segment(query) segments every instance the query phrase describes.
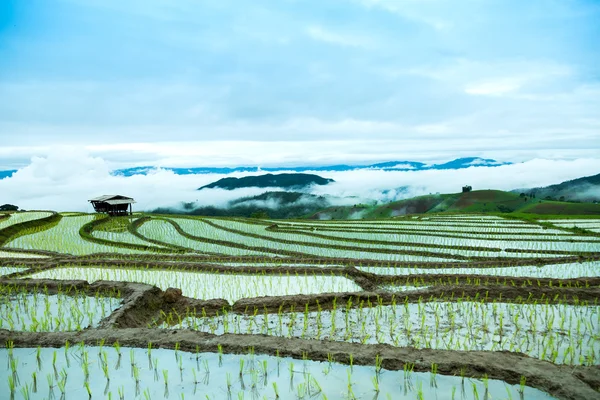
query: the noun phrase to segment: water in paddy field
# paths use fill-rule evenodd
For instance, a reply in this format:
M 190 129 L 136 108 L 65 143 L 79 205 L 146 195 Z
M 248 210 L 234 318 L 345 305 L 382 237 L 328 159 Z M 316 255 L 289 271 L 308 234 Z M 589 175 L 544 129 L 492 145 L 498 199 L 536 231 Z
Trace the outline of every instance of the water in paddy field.
M 304 312 L 292 312 L 250 315 L 232 312 L 224 315 L 208 317 L 184 317 L 180 322 L 175 319 L 164 322 L 161 328 L 190 329 L 220 335 L 225 333 L 244 334 L 259 334 L 282 337 L 291 337 L 370 344 L 389 344 L 394 346 L 451 350 L 506 351 L 525 353 L 530 356 L 555 363 L 574 365 L 597 365 L 600 352 L 600 341 L 597 334 L 600 324 L 600 306 L 594 306 L 460 302 L 430 302 L 393 305 Z
M 14 398 L 47 399 L 150 399 L 250 399 L 275 398 L 277 393 L 280 399 L 344 399 L 348 398 L 367 399 L 425 399 L 452 400 L 524 398 L 530 400 L 555 399 L 546 393 L 526 386 L 512 385 L 496 380 L 482 380 L 427 373 L 379 370 L 374 366 L 351 366 L 334 363 L 249 354 L 237 355 L 210 353 L 193 353 L 161 349 L 138 349 L 73 345 L 69 348 L 30 348 L 0 349 L 0 391 L 8 400 L 14 393 Z
M 90 327 L 95 327 L 104 318 L 108 316 L 121 305 L 122 300 L 118 298 L 80 295 L 69 295 L 61 294 L 57 295 L 31 294 L 19 292 L 0 293 L 0 329 L 6 329 L 14 331 L 50 332 L 81 330 Z
M 287 274 L 281 273 L 270 275 L 247 274 L 243 275 L 200 272 L 127 269 L 99 268 L 86 267 L 82 268 L 58 268 L 33 274 L 27 278 L 38 279 L 82 279 L 91 283 L 101 280 L 136 282 L 154 285 L 164 290 L 170 287 L 180 288 L 184 296 L 201 299 L 222 298 L 232 303 L 240 299 L 264 296 L 276 296 L 338 292 L 357 292 L 363 290 L 352 279 L 325 274 Z
M 8 275 L 16 272 L 20 272 L 25 270 L 28 268 L 20 267 L 0 267 L 0 276 Z M 0 257 L 2 257 L 2 252 L 0 252 Z
M 8 251 L 4 251 L 0 250 L 0 258 L 15 258 L 38 259 L 49 258 L 49 256 L 37 254 L 20 252 Z
M 591 261 L 589 262 L 584 262 L 560 264 L 555 264 L 540 266 L 520 266 L 498 267 L 474 268 L 429 268 L 407 267 L 369 267 L 357 266 L 356 268 L 364 272 L 372 273 L 378 275 L 388 275 L 401 276 L 405 275 L 450 274 L 487 275 L 502 277 L 520 277 L 543 278 L 570 279 L 582 277 L 596 277 L 600 276 L 600 261 Z

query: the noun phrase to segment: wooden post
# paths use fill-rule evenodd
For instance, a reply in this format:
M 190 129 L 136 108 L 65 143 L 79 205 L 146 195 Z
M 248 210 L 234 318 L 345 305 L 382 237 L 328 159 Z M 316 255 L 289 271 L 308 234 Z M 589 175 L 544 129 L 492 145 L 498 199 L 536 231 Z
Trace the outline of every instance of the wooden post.
M 129 206 L 129 215 L 132 215 L 132 203 L 130 203 Z

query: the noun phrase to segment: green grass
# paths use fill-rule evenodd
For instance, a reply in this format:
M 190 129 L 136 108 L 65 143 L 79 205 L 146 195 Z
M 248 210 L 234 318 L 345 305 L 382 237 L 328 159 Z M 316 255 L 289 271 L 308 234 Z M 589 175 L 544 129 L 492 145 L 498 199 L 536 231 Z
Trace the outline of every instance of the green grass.
M 478 213 L 506 215 L 519 214 L 522 219 L 527 215 L 533 214 L 541 216 L 551 215 L 555 218 L 561 218 L 565 216 L 600 216 L 600 204 L 584 203 L 576 203 L 535 199 L 527 196 L 523 197 L 516 193 L 497 190 L 478 190 L 464 193 L 426 195 L 397 201 L 377 206 L 343 206 L 331 207 L 320 211 L 307 217 L 313 219 L 333 219 L 338 220 L 359 219 L 381 219 L 413 214 L 440 213 Z
M 534 203 L 529 204 L 518 211 L 525 213 L 529 213 L 541 215 L 550 215 L 556 218 L 561 218 L 565 216 L 593 216 L 597 217 L 600 213 L 600 204 L 586 203 L 575 203 L 555 201 L 549 201 L 545 200 L 539 201 L 534 201 Z
M 47 230 L 57 225 L 63 217 L 59 213 L 54 213 L 49 216 L 42 218 L 19 223 L 12 225 L 0 230 L 0 246 L 4 245 L 10 241 L 24 235 Z
M 102 222 L 94 227 L 94 231 L 100 231 L 120 233 L 127 232 L 130 223 L 138 217 L 124 216 L 117 216 L 119 217 L 104 218 Z
M 352 206 L 332 206 L 313 214 L 305 217 L 311 219 L 324 219 L 343 220 L 360 219 L 369 218 L 368 215 L 374 210 L 378 208 L 374 206 L 356 205 Z
M 347 206 L 334 206 L 320 211 L 310 216 L 309 219 L 333 219 L 338 220 L 361 219 L 376 219 L 387 218 L 411 214 L 420 214 L 432 211 L 440 207 L 446 207 L 455 202 L 458 197 L 455 193 L 454 194 L 426 195 L 408 199 L 401 200 L 378 206 L 363 205 Z
M 524 206 L 527 201 L 525 198 L 520 198 L 518 194 L 496 190 L 481 190 L 461 194 L 455 203 L 450 206 L 446 211 L 461 212 L 473 212 L 477 213 L 500 212 L 512 212 Z
M 420 214 L 429 212 L 437 207 L 441 204 L 450 204 L 454 202 L 456 198 L 456 194 L 446 194 L 442 195 L 431 195 L 419 196 L 414 198 L 397 201 L 378 207 L 367 214 L 367 218 L 386 218 L 411 214 Z

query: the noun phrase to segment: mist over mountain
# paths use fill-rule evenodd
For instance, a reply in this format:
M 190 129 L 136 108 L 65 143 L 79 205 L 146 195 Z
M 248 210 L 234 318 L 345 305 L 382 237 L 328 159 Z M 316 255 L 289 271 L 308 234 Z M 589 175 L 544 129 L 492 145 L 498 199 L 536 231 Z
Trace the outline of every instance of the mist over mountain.
M 521 192 L 533 195 L 537 198 L 552 200 L 577 201 L 586 202 L 595 202 L 600 201 L 600 174 L 591 176 L 583 177 L 544 187 L 513 190 L 516 192 Z
M 600 160 L 594 159 L 560 160 L 538 159 L 501 165 L 489 160 L 472 158 L 453 163 L 436 164 L 438 169 L 419 169 L 419 164 L 403 165 L 392 162 L 380 163 L 371 168 L 310 173 L 336 181 L 323 185 L 312 185 L 299 190 L 291 188 L 271 188 L 249 187 L 231 190 L 221 188 L 196 190 L 224 178 L 265 175 L 265 172 L 240 172 L 229 174 L 179 174 L 166 168 L 153 168 L 144 173 L 129 176 L 115 175 L 113 164 L 105 159 L 74 151 L 60 151 L 46 157 L 34 157 L 28 165 L 20 168 L 10 176 L 0 180 L 0 202 L 16 204 L 25 209 L 93 212 L 87 199 L 104 194 L 121 194 L 136 199 L 135 211 L 147 211 L 163 208 L 182 210 L 184 203 L 193 203 L 193 207 L 229 207 L 229 202 L 246 197 L 257 196 L 269 191 L 294 191 L 325 197 L 335 205 L 382 204 L 434 193 L 457 193 L 465 185 L 471 185 L 474 190 L 490 189 L 509 190 L 524 188 L 544 187 L 562 182 L 596 174 L 600 171 Z M 448 169 L 453 166 L 462 168 Z
M 217 181 L 201 187 L 197 190 L 220 188 L 218 189 L 232 190 L 244 188 L 256 187 L 261 188 L 274 187 L 292 190 L 300 190 L 315 185 L 326 185 L 335 181 L 331 179 L 324 178 L 314 174 L 294 173 L 286 173 L 282 174 L 269 174 L 254 176 L 248 176 L 239 178 L 233 177 L 222 178 Z
M 600 174 L 592 176 L 580 178 L 541 188 L 506 191 L 488 189 L 454 193 L 435 194 L 413 197 L 409 196 L 413 188 L 409 186 L 402 186 L 381 191 L 382 199 L 347 196 L 340 197 L 290 191 L 270 191 L 257 195 L 238 198 L 219 206 L 202 206 L 193 202 L 183 203 L 182 207 L 155 209 L 156 213 L 180 213 L 193 215 L 274 218 L 352 219 L 373 218 L 388 218 L 405 214 L 436 212 L 499 212 L 503 213 L 518 212 L 546 214 L 600 214 L 600 206 L 589 203 L 596 202 L 600 193 Z M 323 182 L 332 181 L 318 176 L 298 173 L 299 174 L 286 174 L 278 181 L 279 175 L 270 174 L 240 178 L 225 178 L 203 187 L 209 190 L 233 190 L 265 184 L 270 187 L 280 184 L 283 189 L 286 185 L 298 188 L 297 182 L 309 182 L 308 189 L 315 180 Z M 400 198 L 401 200 L 386 200 Z
M 323 209 L 331 206 L 331 199 L 324 196 L 318 196 L 310 194 L 297 192 L 274 191 L 272 192 L 266 192 L 256 196 L 248 196 L 233 200 L 222 206 L 199 206 L 193 202 L 183 203 L 182 207 L 175 208 L 169 207 L 156 209 L 151 212 L 162 214 L 177 214 L 210 216 L 231 217 L 283 218 L 297 218 L 314 214 Z

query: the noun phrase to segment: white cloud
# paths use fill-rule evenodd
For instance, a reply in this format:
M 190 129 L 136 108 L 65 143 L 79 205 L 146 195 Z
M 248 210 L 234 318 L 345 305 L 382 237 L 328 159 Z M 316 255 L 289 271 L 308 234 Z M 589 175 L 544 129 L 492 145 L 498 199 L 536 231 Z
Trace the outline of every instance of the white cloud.
M 404 164 L 400 163 L 402 164 L 397 164 L 390 167 L 388 168 L 393 169 L 405 169 L 412 170 L 416 168 L 410 164 Z
M 198 205 L 210 205 L 221 206 L 236 198 L 257 195 L 271 189 L 251 188 L 233 191 L 214 189 L 198 191 L 199 187 L 224 177 L 218 174 L 202 175 L 177 175 L 167 170 L 157 169 L 150 174 L 127 177 L 111 175 L 109 164 L 101 158 L 87 155 L 83 152 L 63 149 L 45 157 L 34 157 L 28 166 L 21 169 L 11 177 L 0 180 L 0 203 L 11 203 L 26 209 L 50 209 L 60 211 L 93 211 L 87 199 L 104 194 L 122 194 L 136 198 L 136 210 L 151 210 L 159 207 L 176 206 L 182 202 L 194 202 Z M 559 161 L 537 159 L 518 164 L 495 167 L 472 167 L 461 170 L 392 171 L 362 170 L 343 172 L 313 172 L 321 176 L 335 179 L 336 183 L 312 188 L 313 194 L 345 197 L 356 196 L 341 202 L 351 204 L 372 199 L 384 202 L 429 193 L 451 193 L 459 191 L 463 184 L 472 185 L 474 189 L 495 189 L 508 190 L 527 187 L 544 186 L 600 172 L 600 158 Z M 237 173 L 232 175 L 238 177 L 257 174 Z M 406 186 L 410 188 L 397 190 Z
M 171 204 L 172 202 L 197 200 L 198 196 L 194 189 L 212 180 L 213 176 L 177 176 L 169 171 L 159 169 L 147 176 L 135 176 L 131 177 L 111 176 L 108 164 L 101 158 L 88 156 L 80 151 L 69 151 L 63 148 L 61 152 L 56 152 L 46 157 L 34 157 L 29 165 L 21 169 L 10 178 L 0 180 L 1 202 L 14 203 L 25 209 L 41 209 L 87 211 L 92 211 L 92 207 L 86 200 L 104 194 L 124 194 L 136 198 L 138 209 L 148 209 L 160 204 Z
M 314 194 L 329 194 L 339 196 L 357 196 L 363 199 L 374 199 L 382 201 L 388 201 L 431 193 L 455 193 L 460 191 L 463 185 L 467 184 L 472 186 L 474 190 L 487 189 L 510 190 L 521 188 L 546 186 L 581 177 L 600 173 L 600 159 L 581 159 L 569 161 L 560 161 L 541 159 L 536 159 L 522 163 L 495 167 L 475 166 L 459 170 L 392 171 L 363 170 L 344 172 L 328 172 L 326 177 L 333 178 L 336 182 L 326 186 L 314 188 Z M 398 192 L 393 190 L 404 186 L 410 186 L 407 192 L 402 191 Z
M 369 48 L 374 46 L 373 41 L 365 36 L 358 35 L 351 33 L 346 33 L 334 32 L 328 29 L 323 28 L 319 26 L 309 26 L 306 31 L 309 37 L 315 40 L 345 47 L 350 47 Z
M 438 31 L 443 31 L 452 28 L 455 23 L 448 16 L 448 12 L 444 17 L 444 4 L 436 0 L 357 0 L 362 4 L 368 8 L 376 7 L 398 15 L 404 18 L 420 23 L 424 24 Z
M 475 76 L 471 75 L 469 79 L 478 79 L 474 82 L 468 82 L 464 90 L 468 94 L 474 95 L 495 96 L 501 96 L 518 92 L 522 89 L 525 90 L 530 89 L 532 93 L 523 93 L 522 95 L 533 99 L 532 94 L 542 91 L 547 99 L 548 93 L 548 88 L 552 88 L 557 81 L 564 81 L 572 75 L 572 69 L 568 66 L 540 61 L 534 61 L 524 62 L 520 61 L 510 62 L 505 62 L 498 64 L 485 65 Z M 498 71 L 502 71 L 503 75 L 499 75 Z M 479 79 L 475 78 L 479 74 Z
M 498 96 L 513 92 L 519 89 L 522 84 L 516 80 L 506 79 L 501 79 L 503 80 L 489 81 L 470 85 L 465 88 L 465 92 L 469 94 L 476 95 L 481 95 Z
M 492 166 L 497 165 L 500 163 L 496 161 L 490 161 L 482 159 L 476 159 L 467 164 L 473 166 Z
M 415 131 L 427 134 L 440 134 L 449 133 L 451 130 L 450 126 L 449 126 L 445 124 L 427 124 L 429 125 L 424 125 L 416 126 L 414 129 Z
M 30 147 L 9 145 L 0 147 L 0 170 L 14 169 L 29 165 L 31 157 L 47 157 L 53 154 L 80 153 L 102 158 L 111 170 L 139 166 L 178 167 L 184 168 L 199 167 L 268 166 L 301 166 L 343 164 L 363 165 L 377 162 L 398 161 L 419 161 L 429 163 L 445 162 L 460 157 L 478 157 L 495 159 L 501 161 L 521 162 L 535 158 L 562 159 L 597 158 L 598 122 L 588 121 L 589 127 L 584 130 L 558 126 L 553 131 L 541 131 L 535 135 L 524 135 L 524 129 L 499 129 L 486 133 L 470 129 L 470 120 L 449 124 L 449 133 L 440 133 L 436 128 L 427 133 L 422 130 L 382 125 L 378 132 L 387 132 L 388 139 L 361 139 L 345 133 L 341 125 L 321 125 L 322 131 L 315 125 L 315 136 L 304 140 L 259 141 L 237 140 L 190 141 L 171 142 L 96 144 L 73 146 Z M 318 140 L 317 136 L 325 134 L 325 129 L 338 132 L 339 140 Z M 261 133 L 271 133 L 276 136 L 280 129 L 265 126 Z M 352 123 L 348 123 L 348 129 L 352 129 Z M 363 128 L 368 132 L 368 124 Z M 246 131 L 250 136 L 252 131 Z

